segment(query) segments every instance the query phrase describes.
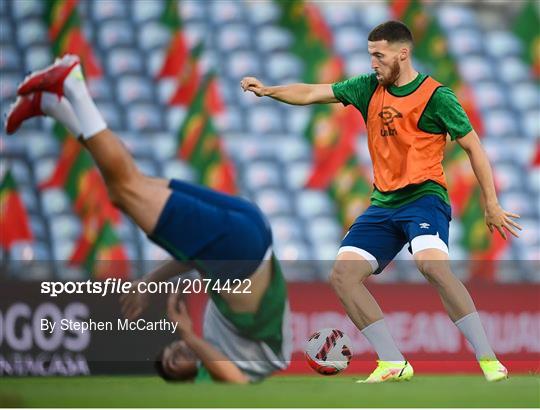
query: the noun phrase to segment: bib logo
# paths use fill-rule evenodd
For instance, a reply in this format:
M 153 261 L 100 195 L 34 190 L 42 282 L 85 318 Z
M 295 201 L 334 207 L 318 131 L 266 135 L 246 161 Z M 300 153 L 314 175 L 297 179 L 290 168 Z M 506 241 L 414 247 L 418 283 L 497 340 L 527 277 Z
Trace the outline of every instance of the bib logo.
M 385 137 L 386 136 L 394 136 L 398 134 L 393 124 L 394 119 L 403 117 L 401 113 L 394 108 L 390 106 L 385 106 L 382 111 L 377 115 L 382 118 L 384 128 L 381 129 L 381 136 Z

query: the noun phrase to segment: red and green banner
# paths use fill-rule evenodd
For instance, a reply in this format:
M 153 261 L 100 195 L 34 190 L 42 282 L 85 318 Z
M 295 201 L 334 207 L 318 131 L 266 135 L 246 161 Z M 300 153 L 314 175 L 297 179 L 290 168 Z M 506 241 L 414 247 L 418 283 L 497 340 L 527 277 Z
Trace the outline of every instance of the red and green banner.
M 56 166 L 50 178 L 40 185 L 40 189 L 55 188 L 63 188 L 72 202 L 75 214 L 80 218 L 83 226 L 83 233 L 76 246 L 71 258 L 72 262 L 82 260 L 80 255 L 86 255 L 84 259 L 86 264 L 100 256 L 100 252 L 89 252 L 88 249 L 93 249 L 99 239 L 99 235 L 92 235 L 90 226 L 97 225 L 95 231 L 100 232 L 106 225 L 108 231 L 115 230 L 111 225 L 120 222 L 120 212 L 110 202 L 105 184 L 89 153 L 84 150 L 77 140 L 66 131 L 60 124 L 56 124 L 54 128 L 55 135 L 62 143 L 61 153 Z M 77 8 L 79 0 L 46 0 L 45 19 L 49 28 L 49 38 L 55 55 L 75 54 L 80 57 L 86 76 L 90 78 L 102 76 L 102 71 L 94 55 L 91 45 L 84 37 L 80 18 Z M 119 252 L 115 251 L 109 254 L 114 256 Z M 117 274 L 113 272 L 109 273 L 113 276 Z M 88 240 L 93 237 L 93 242 Z
M 175 78 L 177 82 L 176 87 L 169 100 L 169 105 L 179 105 L 189 107 L 183 123 L 179 130 L 178 137 L 177 154 L 179 158 L 191 164 L 196 170 L 198 177 L 198 182 L 211 188 L 226 193 L 233 194 L 237 192 L 234 168 L 232 163 L 226 155 L 217 132 L 212 121 L 211 115 L 222 113 L 225 107 L 219 92 L 217 80 L 215 73 L 211 72 L 204 76 L 199 61 L 203 51 L 203 43 L 199 43 L 190 51 L 182 31 L 182 20 L 179 14 L 178 2 L 174 0 L 166 0 L 166 5 L 161 20 L 171 31 L 173 35 L 162 67 L 157 78 Z
M 80 218 L 83 229 L 81 236 L 77 242 L 70 260 L 72 264 L 78 264 L 83 266 L 81 260 L 88 261 L 94 254 L 90 252 L 98 238 L 98 234 L 104 225 L 108 224 L 112 226 L 107 229 L 113 229 L 112 224 L 117 224 L 121 219 L 120 211 L 114 207 L 108 197 L 107 188 L 89 153 L 83 149 L 82 145 L 59 124 L 56 123 L 53 130 L 56 136 L 62 143 L 61 153 L 56 166 L 50 178 L 40 185 L 40 189 L 57 188 L 62 188 L 71 200 L 75 214 Z
M 194 98 L 200 85 L 202 75 L 199 61 L 203 48 L 203 44 L 199 43 L 194 49 L 189 52 L 188 57 L 183 66 L 176 74 L 177 83 L 176 88 L 169 101 L 169 105 L 177 105 L 188 106 Z
M 63 141 L 60 156 L 51 177 L 40 185 L 40 189 L 55 188 L 63 188 L 72 202 L 76 213 L 79 217 L 84 218 L 95 213 L 99 214 L 104 219 L 108 219 L 116 223 L 120 220 L 120 211 L 113 206 L 109 199 L 105 184 L 89 153 L 83 149 L 82 145 L 60 125 L 56 124 L 54 128 L 55 134 L 59 140 Z
M 227 157 L 220 138 L 211 118 L 208 101 L 213 79 L 212 76 L 206 76 L 196 94 L 178 134 L 177 154 L 179 158 L 191 164 L 197 172 L 199 181 L 198 182 L 211 188 L 226 193 L 233 194 L 237 192 L 234 168 L 231 160 Z
M 532 167 L 540 167 L 540 141 L 537 141 L 535 149 L 535 152 L 532 159 L 531 164 Z
M 193 101 L 199 89 L 202 85 L 201 82 L 203 77 L 200 66 L 199 60 L 203 50 L 203 45 L 201 42 L 190 52 L 187 60 L 181 70 L 177 72 L 177 85 L 175 90 L 169 100 L 169 105 L 174 105 L 189 106 Z M 205 94 L 206 102 L 206 109 L 212 114 L 218 114 L 224 111 L 224 105 L 220 95 L 217 83 L 217 77 L 213 71 L 207 74 L 210 79 L 207 90 Z
M 479 263 L 471 263 L 471 275 L 477 279 L 481 277 L 492 280 L 495 270 L 494 262 L 504 250 L 507 245 L 505 241 L 500 239 L 497 233 L 491 234 L 485 224 L 483 207 L 480 202 L 481 192 L 466 154 L 456 142 L 448 146 L 445 155 L 444 164 L 454 215 L 461 219 L 463 227 L 463 236 L 460 243 L 469 253 L 471 260 L 483 260 L 485 269 L 479 269 Z M 458 99 L 466 112 L 474 128 L 480 136 L 483 132 L 483 124 L 471 90 L 460 77 L 457 68 L 457 64 L 448 51 L 448 42 L 436 19 L 429 14 L 420 0 L 392 0 L 391 5 L 393 16 L 406 24 L 411 30 L 415 40 L 414 49 L 414 56 L 429 70 L 431 75 L 438 81 L 454 90 Z M 487 261 L 493 261 L 491 268 L 487 267 Z
M 65 54 L 75 54 L 79 56 L 87 77 L 100 77 L 102 74 L 102 70 L 95 56 L 90 43 L 86 39 L 83 33 L 81 21 L 77 8 L 79 0 L 46 0 L 45 20 L 49 28 L 49 38 L 52 43 L 53 51 L 56 56 L 61 56 Z
M 19 241 L 31 241 L 33 238 L 29 223 L 28 217 L 24 205 L 18 192 L 16 183 L 9 169 L 5 174 L 0 185 L 0 246 L 5 250 L 9 250 L 13 244 Z
M 335 105 L 319 105 L 315 107 L 312 117 L 305 132 L 305 136 L 313 146 L 313 158 L 314 166 L 306 184 L 306 188 L 319 189 L 326 189 L 336 177 L 340 170 L 355 153 L 355 145 L 358 134 L 363 125 L 362 119 L 352 106 L 346 107 Z
M 164 12 L 161 17 L 161 22 L 169 28 L 172 34 L 163 64 L 158 74 L 158 79 L 178 76 L 182 71 L 188 59 L 189 53 L 189 48 L 185 37 L 182 31 L 183 27 L 182 20 L 180 17 L 178 9 L 178 2 L 175 0 L 166 0 Z
M 353 107 L 345 107 L 341 105 L 318 105 L 313 108 L 312 116 L 305 131 L 305 137 L 313 147 L 313 168 L 306 183 L 306 188 L 319 189 L 326 189 L 338 206 L 338 217 L 347 229 L 349 210 L 356 207 L 350 204 L 367 204 L 369 196 L 370 189 L 353 189 L 349 195 L 342 194 L 332 187 L 338 183 L 341 173 L 359 179 L 350 186 L 371 186 L 359 168 L 352 172 L 352 168 L 358 167 L 355 150 L 356 139 L 361 132 L 366 130 L 361 114 Z M 291 32 L 294 36 L 292 51 L 304 61 L 305 67 L 302 80 L 307 83 L 333 83 L 344 78 L 344 64 L 342 59 L 333 52 L 333 39 L 332 32 L 324 20 L 319 8 L 314 4 L 299 0 L 284 2 L 276 2 L 281 10 L 280 24 Z M 358 210 L 358 215 L 365 207 Z
M 192 102 L 201 84 L 203 75 L 201 69 L 199 61 L 203 50 L 203 44 L 200 43 L 190 50 L 186 39 L 183 33 L 183 23 L 178 8 L 178 1 L 174 0 L 166 0 L 165 8 L 160 21 L 169 28 L 172 35 L 162 67 L 158 74 L 158 79 L 167 78 L 172 78 L 177 79 L 176 87 L 169 100 L 169 105 L 173 105 L 189 106 Z M 217 80 L 214 74 L 212 74 L 213 78 L 210 88 L 209 97 L 209 109 L 211 113 L 215 114 L 223 112 L 224 108 L 217 85 Z
M 438 81 L 454 90 L 460 102 L 467 114 L 475 130 L 482 136 L 483 130 L 483 124 L 471 90 L 459 76 L 459 71 L 455 62 L 448 50 L 448 42 L 437 20 L 429 14 L 420 0 L 391 0 L 390 5 L 393 16 L 408 26 L 412 33 L 414 40 L 414 55 L 428 70 L 431 75 Z
M 362 169 L 355 155 L 352 155 L 344 165 L 339 170 L 331 184 L 328 188 L 328 192 L 338 206 L 338 219 L 346 232 L 355 220 L 369 205 L 372 186 L 369 182 L 368 172 Z
M 525 47 L 524 53 L 524 57 L 527 63 L 530 65 L 533 77 L 540 82 L 540 14 L 538 1 L 529 0 L 527 1 L 521 2 L 523 5 L 521 11 L 514 22 L 513 31 L 522 41 Z
M 498 231 L 491 233 L 485 223 L 484 209 L 480 187 L 475 185 L 460 215 L 463 229 L 463 235 L 461 239 L 461 246 L 469 251 L 470 265 L 470 274 L 472 280 L 483 280 L 494 281 L 498 263 L 497 262 L 501 255 L 508 245 L 506 240 L 502 238 Z
M 448 187 L 448 191 L 454 215 L 461 216 L 473 189 L 477 182 L 466 153 L 457 143 L 450 145 L 446 151 L 443 163 Z
M 163 64 L 158 74 L 158 79 L 172 77 L 176 77 L 184 68 L 189 55 L 189 50 L 186 41 L 182 32 L 175 32 L 171 38 Z
M 90 273 L 94 279 L 101 280 L 111 277 L 127 279 L 130 275 L 130 265 L 127 254 L 112 225 L 108 220 L 101 224 L 97 219 L 90 218 L 83 224 L 83 234 L 76 247 L 75 251 L 70 259 L 70 263 L 79 266 L 84 266 L 85 270 Z
M 281 10 L 279 23 L 293 34 L 293 43 L 291 51 L 301 57 L 305 64 L 303 81 L 307 83 L 329 83 L 337 81 L 343 77 L 343 63 L 341 59 L 332 53 L 333 40 L 331 31 L 326 24 L 317 6 L 301 0 L 292 0 L 290 1 L 275 1 Z

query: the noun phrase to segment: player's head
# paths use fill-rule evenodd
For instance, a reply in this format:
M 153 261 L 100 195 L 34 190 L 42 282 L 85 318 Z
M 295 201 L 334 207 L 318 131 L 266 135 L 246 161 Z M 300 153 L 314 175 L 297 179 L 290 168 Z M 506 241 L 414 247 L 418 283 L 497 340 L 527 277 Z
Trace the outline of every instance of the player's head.
M 176 341 L 166 346 L 158 355 L 155 362 L 155 368 L 158 374 L 164 379 L 168 381 L 190 381 L 194 379 L 197 373 L 197 365 L 196 363 L 197 357 L 184 341 Z
M 410 55 L 413 45 L 413 40 L 411 32 L 405 24 L 397 21 L 389 21 L 379 25 L 372 30 L 368 37 L 368 51 L 371 56 L 371 66 L 377 75 L 377 79 L 380 84 L 386 87 L 393 84 L 398 78 L 403 67 L 411 62 Z

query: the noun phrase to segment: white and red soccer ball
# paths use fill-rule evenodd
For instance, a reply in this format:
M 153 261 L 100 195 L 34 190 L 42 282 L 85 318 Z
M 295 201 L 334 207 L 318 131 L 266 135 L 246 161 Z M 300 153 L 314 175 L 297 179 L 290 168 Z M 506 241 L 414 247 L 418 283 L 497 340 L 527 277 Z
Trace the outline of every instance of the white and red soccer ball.
M 329 328 L 325 328 L 314 333 L 308 340 L 305 351 L 305 356 L 308 363 L 312 369 L 323 375 L 334 375 L 346 369 L 350 362 L 352 357 L 351 342 L 347 335 L 337 329 Z

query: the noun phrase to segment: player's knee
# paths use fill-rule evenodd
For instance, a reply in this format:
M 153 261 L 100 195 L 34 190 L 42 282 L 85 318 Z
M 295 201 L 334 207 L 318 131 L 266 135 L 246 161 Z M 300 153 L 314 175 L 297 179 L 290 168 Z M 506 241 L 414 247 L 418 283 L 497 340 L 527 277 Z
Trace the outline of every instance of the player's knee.
M 118 186 L 114 185 L 109 185 L 108 188 L 108 192 L 109 198 L 111 202 L 114 206 L 122 211 L 124 210 L 124 197 L 122 193 L 122 191 Z
M 137 190 L 136 185 L 137 187 L 136 180 L 130 181 L 124 181 L 116 183 L 111 183 L 107 185 L 110 200 L 113 205 L 122 211 L 125 211 L 126 205 L 130 199 L 133 197 Z
M 447 261 L 440 260 L 426 259 L 417 259 L 416 263 L 419 270 L 426 279 L 432 284 L 436 286 L 444 286 L 444 284 L 452 274 L 449 268 Z
M 330 284 L 334 290 L 339 294 L 341 290 L 346 287 L 344 282 L 346 282 L 344 273 L 334 267 L 331 273 L 329 278 Z
M 352 283 L 362 282 L 369 274 L 365 275 L 362 271 L 362 264 L 357 261 L 337 260 L 334 265 L 330 277 L 330 283 L 334 290 L 338 292 L 348 289 Z

